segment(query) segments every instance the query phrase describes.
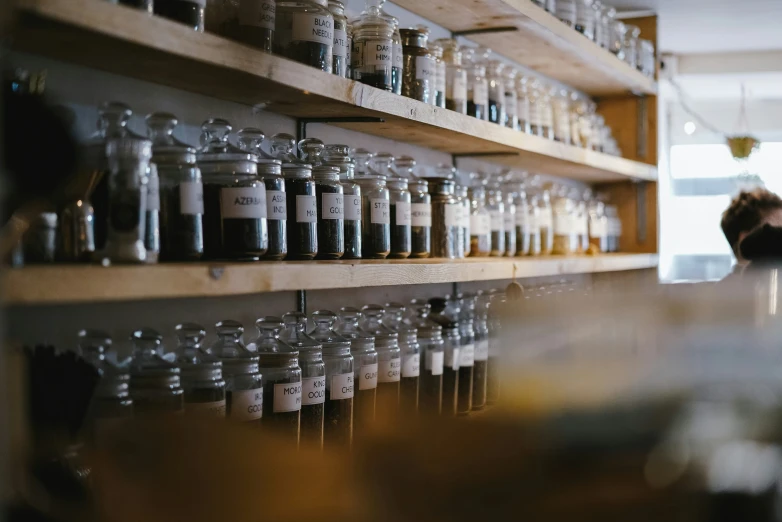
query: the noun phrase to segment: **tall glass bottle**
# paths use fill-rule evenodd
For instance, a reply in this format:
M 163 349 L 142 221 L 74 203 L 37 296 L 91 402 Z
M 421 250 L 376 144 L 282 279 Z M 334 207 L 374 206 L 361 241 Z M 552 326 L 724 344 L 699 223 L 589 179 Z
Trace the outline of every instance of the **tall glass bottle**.
M 313 178 L 316 184 L 317 209 L 318 217 L 317 229 L 318 233 L 318 259 L 340 259 L 344 255 L 345 247 L 344 224 L 344 199 L 343 186 L 340 181 L 340 171 L 338 167 L 319 165 L 313 168 Z
M 381 8 L 380 14 L 388 20 L 394 28 L 392 36 L 392 55 L 393 59 L 392 68 L 392 91 L 396 94 L 401 94 L 403 78 L 403 48 L 400 31 L 400 25 L 399 20 L 395 17 L 382 10 L 382 6 L 386 0 L 378 0 Z
M 427 181 L 416 176 L 413 171 L 416 162 L 411 156 L 401 156 L 394 161 L 399 175 L 405 177 L 408 181 L 408 185 L 411 197 L 411 258 L 425 258 L 430 256 L 432 249 L 432 201 Z
M 409 306 L 409 313 L 405 319 L 405 323 L 416 329 L 420 352 L 420 377 L 419 410 L 423 415 L 438 415 L 442 414 L 443 388 L 444 352 L 441 326 L 428 318 L 431 308 L 428 303 L 413 299 Z
M 505 234 L 504 230 L 505 220 L 505 207 L 503 195 L 499 179 L 496 176 L 488 180 L 486 206 L 490 216 L 491 234 L 491 251 L 490 255 L 494 257 L 499 257 L 504 255 L 506 250 L 505 245 Z
M 276 0 L 276 14 L 273 53 L 327 72 L 332 72 L 333 62 L 334 19 L 328 8 L 328 0 Z
M 530 122 L 531 124 L 529 88 L 529 78 L 520 74 L 516 78 L 517 108 L 518 122 L 519 130 L 528 134 L 532 133 Z
M 229 420 L 236 422 L 247 423 L 257 427 L 261 425 L 263 412 L 263 384 L 259 366 L 259 357 L 248 350 L 242 341 L 244 329 L 241 323 L 231 320 L 222 320 L 215 325 L 218 340 L 212 347 L 210 352 L 219 358 L 223 365 L 223 374 L 226 384 L 226 415 Z
M 462 259 L 468 256 L 471 248 L 471 219 L 470 215 L 471 209 L 471 197 L 469 192 L 469 188 L 464 184 L 460 183 L 455 186 L 454 193 L 459 211 L 459 222 L 460 224 L 457 235 L 457 243 L 461 244 L 462 248 L 457 248 L 457 259 Z
M 394 158 L 390 153 L 378 153 L 374 159 L 373 170 L 385 178 L 389 193 L 390 233 L 390 258 L 404 259 L 410 256 L 412 248 L 411 227 L 412 222 L 411 209 L 411 197 L 408 187 L 408 181 L 393 170 Z
M 444 363 L 442 387 L 442 414 L 446 416 L 457 416 L 457 410 L 460 385 L 460 364 L 461 356 L 460 352 L 462 342 L 459 327 L 458 316 L 454 316 L 450 311 L 446 313 L 447 301 L 443 298 L 435 298 L 428 300 L 431 307 L 430 319 L 440 325 L 442 329 L 444 356 Z M 471 390 L 472 383 L 470 379 L 469 389 Z M 470 376 L 472 368 L 470 366 Z
M 471 311 L 475 338 L 472 410 L 482 410 L 486 405 L 489 368 L 489 342 L 488 315 L 488 307 L 491 296 L 481 293 L 477 296 L 464 295 L 463 313 L 467 322 Z
M 503 82 L 505 94 L 505 113 L 504 126 L 515 130 L 520 131 L 518 111 L 518 101 L 517 84 L 516 80 L 518 71 L 510 67 L 503 68 Z
M 486 76 L 486 67 L 478 50 L 471 48 L 467 48 L 463 56 L 466 57 L 466 66 L 468 71 L 467 98 L 467 114 L 481 120 L 489 120 L 489 115 L 488 107 L 489 101 L 488 82 Z
M 436 62 L 433 55 L 428 48 L 428 28 L 415 28 L 401 29 L 399 33 L 402 37 L 403 51 L 402 95 L 425 103 L 434 104 L 436 77 Z
M 446 88 L 447 80 L 446 63 L 443 58 L 444 50 L 438 40 L 429 45 L 429 47 L 435 60 L 436 67 L 435 84 L 435 94 L 432 101 L 435 106 L 443 108 L 446 108 Z
M 225 25 L 227 29 L 232 26 L 236 28 L 235 37 L 239 41 L 268 53 L 272 53 L 274 38 L 276 1 L 272 0 L 240 0 L 234 21 L 228 20 Z M 213 30 L 207 26 L 208 31 Z M 225 34 L 230 37 L 234 35 Z
M 488 102 L 488 121 L 506 126 L 506 100 L 504 75 L 505 65 L 503 62 L 496 60 L 491 60 L 487 62 Z M 486 57 L 490 54 L 491 50 L 487 50 Z
M 467 414 L 473 409 L 473 396 L 476 386 L 476 381 L 482 381 L 485 387 L 485 359 L 483 365 L 476 365 L 474 318 L 475 310 L 474 295 L 461 295 L 449 297 L 445 313 L 457 318 L 461 343 L 459 355 L 459 381 L 457 414 Z
M 470 257 L 485 257 L 490 255 L 492 250 L 492 232 L 490 211 L 487 207 L 486 180 L 479 176 L 473 178 L 472 183 L 469 189 L 470 193 L 471 206 L 470 221 Z
M 398 334 L 383 324 L 384 308 L 378 305 L 367 305 L 362 308 L 362 320 L 360 324 L 361 331 L 368 335 L 375 336 L 375 347 L 378 357 L 377 415 L 384 419 L 392 419 L 397 416 L 399 408 L 401 369 L 401 354 L 398 342 Z
M 457 41 L 453 39 L 442 39 L 437 41 L 443 48 L 443 60 L 446 66 L 445 108 L 463 114 L 467 114 L 468 90 L 467 71 L 462 65 L 462 51 Z
M 404 322 L 403 319 L 406 309 L 404 305 L 397 303 L 386 303 L 385 308 L 384 323 L 391 330 L 397 333 L 399 337 L 399 345 L 402 361 L 400 385 L 400 411 L 402 415 L 409 416 L 417 413 L 419 407 L 420 369 L 421 365 L 420 346 L 418 342 L 416 328 Z
M 509 174 L 499 179 L 501 183 L 500 188 L 504 203 L 504 217 L 503 224 L 505 247 L 505 256 L 512 257 L 516 255 L 518 238 L 516 227 L 517 215 L 516 198 L 514 190 L 508 186 L 508 182 L 513 175 Z
M 394 33 L 396 28 L 393 22 L 382 13 L 381 7 L 384 0 L 367 0 L 365 9 L 353 23 L 353 51 L 351 55 L 353 79 L 384 90 L 392 91 L 395 86 L 392 82 L 392 77 L 394 64 L 393 41 Z
M 345 145 L 326 145 L 323 155 L 324 165 L 338 167 L 340 180 L 343 188 L 344 200 L 344 231 L 345 253 L 342 259 L 359 259 L 362 255 L 362 197 L 360 185 L 354 181 L 354 163 L 349 156 L 349 147 Z
M 189 415 L 197 415 L 216 418 L 226 418 L 226 385 L 222 375 L 222 362 L 216 357 L 206 352 L 202 347 L 206 333 L 203 327 L 194 323 L 181 323 L 176 326 L 176 332 L 178 341 L 177 354 L 177 362 L 181 368 L 182 386 L 184 393 L 185 413 Z
M 344 4 L 339 0 L 329 0 L 328 5 L 330 11 L 334 19 L 333 59 L 332 68 L 333 74 L 343 77 L 348 77 L 348 58 L 350 45 L 347 32 L 347 18 L 344 11 Z
M 184 412 L 184 392 L 181 385 L 181 370 L 177 365 L 168 361 L 160 355 L 162 348 L 162 336 L 156 331 L 147 327 L 133 332 L 131 339 L 133 350 L 130 369 L 130 393 L 133 400 L 135 416 L 151 414 L 179 414 Z

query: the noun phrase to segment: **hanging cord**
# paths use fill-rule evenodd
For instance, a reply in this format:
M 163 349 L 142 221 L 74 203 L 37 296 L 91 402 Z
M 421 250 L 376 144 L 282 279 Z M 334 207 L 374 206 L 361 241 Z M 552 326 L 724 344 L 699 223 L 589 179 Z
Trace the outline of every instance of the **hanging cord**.
M 727 133 L 710 124 L 692 109 L 690 107 L 687 102 L 687 97 L 680 85 L 675 80 L 671 79 L 669 81 L 677 93 L 678 97 L 678 101 L 683 110 L 691 117 L 698 122 L 701 126 L 714 133 L 720 134 L 727 137 Z M 744 106 L 742 105 L 742 111 Z

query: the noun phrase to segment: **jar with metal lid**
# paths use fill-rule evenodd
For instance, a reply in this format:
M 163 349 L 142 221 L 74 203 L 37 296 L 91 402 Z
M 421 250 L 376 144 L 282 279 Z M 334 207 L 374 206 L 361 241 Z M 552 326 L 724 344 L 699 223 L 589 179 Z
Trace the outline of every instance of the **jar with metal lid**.
M 345 253 L 342 259 L 360 259 L 362 255 L 362 206 L 361 189 L 354 179 L 354 164 L 349 155 L 349 147 L 345 145 L 326 145 L 323 154 L 324 165 L 332 166 L 339 168 L 339 178 L 342 186 L 344 199 L 344 233 Z
M 318 219 L 317 227 L 318 239 L 318 259 L 340 259 L 344 254 L 345 248 L 344 225 L 344 198 L 343 187 L 340 181 L 340 171 L 338 167 L 320 165 L 313 168 L 313 176 L 316 186 L 317 209 Z
M 498 60 L 489 60 L 487 66 L 488 98 L 488 121 L 506 126 L 506 120 L 507 116 L 506 109 L 505 84 L 504 75 L 505 64 Z M 487 57 L 491 51 L 487 49 Z
M 581 0 L 556 0 L 556 9 L 555 14 L 561 21 L 570 27 L 575 27 L 577 18 L 577 3 Z
M 426 178 L 431 192 L 432 236 L 432 257 L 454 259 L 458 257 L 459 250 L 463 249 L 463 243 L 459 242 L 460 237 L 459 233 L 460 225 L 461 209 L 454 194 L 456 184 L 454 180 L 443 178 Z
M 155 330 L 144 328 L 133 332 L 131 339 L 133 350 L 130 368 L 130 394 L 133 400 L 133 410 L 134 416 L 150 414 L 176 414 L 184 412 L 184 392 L 181 385 L 181 369 L 176 365 L 163 358 L 160 354 L 162 347 L 162 336 Z
M 507 184 L 507 181 L 512 178 L 510 174 L 500 179 L 501 184 L 500 187 L 504 203 L 503 222 L 503 226 L 505 249 L 505 256 L 512 257 L 516 255 L 518 239 L 516 228 L 516 215 L 518 211 L 515 204 L 516 200 L 515 193 Z
M 365 433 L 375 420 L 378 379 L 378 354 L 375 348 L 375 338 L 362 332 L 358 326 L 362 315 L 357 308 L 342 307 L 339 313 L 339 323 L 335 330 L 332 326 L 329 332 L 315 329 L 310 335 L 324 343 L 328 340 L 339 341 L 343 338 L 350 339 L 351 353 L 354 358 L 354 383 L 358 384 L 354 394 L 354 432 L 359 433 Z
M 257 162 L 258 175 L 263 181 L 265 188 L 268 237 L 268 247 L 266 253 L 263 257 L 264 260 L 283 260 L 287 254 L 287 203 L 285 182 L 282 173 L 282 162 L 277 159 L 267 159 L 262 157 L 261 144 L 265 138 L 264 134 L 260 129 L 252 128 L 244 128 L 236 133 L 238 145 L 244 150 L 253 153 L 258 157 Z
M 322 342 L 323 358 L 326 368 L 326 381 L 324 446 L 328 448 L 348 447 L 352 444 L 353 434 L 354 406 L 354 399 L 356 391 L 356 382 L 354 358 L 351 354 L 351 344 L 350 340 L 337 334 L 332 329 L 338 317 L 332 312 L 324 309 L 313 313 L 311 318 L 316 327 L 311 334 Z
M 638 68 L 638 49 L 641 30 L 638 26 L 627 24 L 623 43 L 624 57 L 624 61 L 633 68 Z
M 400 29 L 400 34 L 402 38 L 403 52 L 403 66 L 402 95 L 426 103 L 432 104 L 435 96 L 436 68 L 436 62 L 433 55 L 428 49 L 427 43 L 429 32 L 426 28 L 406 29 Z
M 176 326 L 176 331 L 178 342 L 176 363 L 180 365 L 185 410 L 185 414 L 217 418 L 226 418 L 226 384 L 222 376 L 222 362 L 216 357 L 203 350 L 202 346 L 206 333 L 203 327 L 194 323 L 181 323 Z
M 426 415 L 438 415 L 442 414 L 444 357 L 442 331 L 441 326 L 428 318 L 431 308 L 429 304 L 423 301 L 413 299 L 410 304 L 408 316 L 404 320 L 407 325 L 416 329 L 420 353 L 420 374 L 419 411 Z
M 457 41 L 453 39 L 442 39 L 437 41 L 443 48 L 443 59 L 446 69 L 445 100 L 445 108 L 463 114 L 467 114 L 468 88 L 467 70 L 462 65 L 462 51 Z
M 154 0 L 153 5 L 154 14 L 185 25 L 199 32 L 204 32 L 205 24 L 205 12 L 206 0 Z
M 298 444 L 300 435 L 300 416 L 302 405 L 302 372 L 298 362 L 299 353 L 278 339 L 284 322 L 278 317 L 269 316 L 258 319 L 255 323 L 260 335 L 252 344 L 259 357 L 259 368 L 263 376 L 264 394 L 262 428 L 283 437 L 293 443 Z
M 571 249 L 573 244 L 572 237 L 574 234 L 573 226 L 574 220 L 574 203 L 567 195 L 567 187 L 554 185 L 550 191 L 552 195 L 552 199 L 551 203 L 553 223 L 553 243 L 551 253 L 557 255 L 568 255 L 574 253 Z
M 159 178 L 160 210 L 160 237 L 161 247 L 159 257 L 161 261 L 187 261 L 200 259 L 204 252 L 204 242 L 203 219 L 204 209 L 202 176 L 199 168 L 196 164 L 196 149 L 179 141 L 172 134 L 178 122 L 174 115 L 166 113 L 152 113 L 146 119 L 148 133 L 152 142 L 152 160 L 156 165 Z
M 516 130 L 520 130 L 519 124 L 518 107 L 517 79 L 518 71 L 510 67 L 504 67 L 502 76 L 504 91 L 505 117 L 503 121 L 504 126 Z
M 491 216 L 487 204 L 486 180 L 481 177 L 475 177 L 469 189 L 471 206 L 470 215 L 470 257 L 485 257 L 490 255 L 492 250 L 492 237 Z
M 382 0 L 367 0 L 365 9 L 354 22 L 353 51 L 351 56 L 352 64 L 353 79 L 383 90 L 392 91 L 394 86 L 392 82 L 392 68 L 394 64 L 393 49 L 393 38 L 396 27 L 393 22 L 381 14 Z
M 481 120 L 489 120 L 489 90 L 485 64 L 479 50 L 472 48 L 465 48 L 463 52 L 463 56 L 465 60 L 468 78 L 467 87 L 467 114 Z
M 259 357 L 248 350 L 242 341 L 244 329 L 241 323 L 231 320 L 224 320 L 217 323 L 215 327 L 218 339 L 209 351 L 222 361 L 223 376 L 225 380 L 226 400 L 226 417 L 230 420 L 243 423 L 250 423 L 254 426 L 260 426 L 263 413 L 263 384 L 259 366 Z
M 442 415 L 453 416 L 457 415 L 458 396 L 460 385 L 460 362 L 461 356 L 460 352 L 462 342 L 459 327 L 458 317 L 447 311 L 447 301 L 443 298 L 431 298 L 429 302 L 431 309 L 430 320 L 440 325 L 442 329 L 444 360 L 442 386 Z
M 202 125 L 202 142 L 204 146 L 198 157 L 204 180 L 204 230 L 205 256 L 212 259 L 256 260 L 267 252 L 268 244 L 267 215 L 265 185 L 258 175 L 257 167 L 258 157 L 232 145 L 227 141 L 231 130 L 230 122 L 220 119 L 210 119 Z
M 412 172 L 417 162 L 410 156 L 401 156 L 395 160 L 399 175 L 407 178 L 411 199 L 411 258 L 425 258 L 430 256 L 432 249 L 432 199 L 429 193 L 429 186 L 426 179 L 419 178 Z
M 555 140 L 569 145 L 573 143 L 572 137 L 571 116 L 571 101 L 570 92 L 564 88 L 552 87 L 550 94 L 552 102 L 554 137 Z
M 591 40 L 595 40 L 595 26 L 596 22 L 595 15 L 595 11 L 592 6 L 594 0 L 576 0 L 576 19 L 574 27 L 576 30 Z
M 378 356 L 378 372 L 377 399 L 376 403 L 377 415 L 383 418 L 395 418 L 398 412 L 400 395 L 401 363 L 401 354 L 398 341 L 398 334 L 394 332 L 383 323 L 385 311 L 383 307 L 378 305 L 367 305 L 362 308 L 362 315 L 360 325 L 361 331 L 375 338 L 375 346 Z
M 464 184 L 457 183 L 455 187 L 454 193 L 459 211 L 459 221 L 460 225 L 457 237 L 457 243 L 461 244 L 462 248 L 457 250 L 457 259 L 463 259 L 469 255 L 471 247 L 471 198 L 468 186 Z
M 491 246 L 490 255 L 496 257 L 505 255 L 505 235 L 504 231 L 505 217 L 505 205 L 500 183 L 498 177 L 494 177 L 488 180 L 486 194 L 486 208 L 489 214 L 490 220 L 490 228 Z
M 519 74 L 516 79 L 517 108 L 518 128 L 521 132 L 532 133 L 530 115 L 529 81 L 528 77 Z
M 333 68 L 334 19 L 328 8 L 328 0 L 276 0 L 275 27 L 273 49 L 276 54 L 318 69 L 331 73 Z
M 474 356 L 474 369 L 472 399 L 472 410 L 480 410 L 485 407 L 487 399 L 487 390 L 489 367 L 489 343 L 488 308 L 491 298 L 488 294 L 480 293 L 476 296 L 468 295 L 464 296 L 462 311 L 466 321 L 470 321 L 470 315 L 472 315 L 471 321 L 473 326 L 475 343 Z
M 327 376 L 324 352 L 324 345 L 306 334 L 307 318 L 305 314 L 298 312 L 290 312 L 282 316 L 284 326 L 279 337 L 280 341 L 299 352 L 299 363 L 302 374 L 302 402 L 300 418 L 300 439 L 302 443 L 322 448 L 324 443 L 324 424 L 327 396 Z
M 466 415 L 473 409 L 473 395 L 476 384 L 476 377 L 479 377 L 480 365 L 476 368 L 475 337 L 474 324 L 475 298 L 473 294 L 460 295 L 454 296 L 446 296 L 447 303 L 446 308 L 446 313 L 457 318 L 460 339 L 459 364 L 459 383 L 457 405 L 457 414 Z
M 432 98 L 432 104 L 438 107 L 446 108 L 446 87 L 447 79 L 446 64 L 443 58 L 443 48 L 438 40 L 429 44 L 429 48 L 435 61 L 435 71 L 434 94 Z
M 605 203 L 598 199 L 591 199 L 588 205 L 588 226 L 590 247 L 590 251 L 596 250 L 598 252 L 608 252 L 607 237 L 607 218 L 605 212 Z
M 274 39 L 276 0 L 208 0 L 206 11 L 206 30 L 231 38 L 268 53 L 272 52 Z
M 400 395 L 399 408 L 402 415 L 409 416 L 417 413 L 419 406 L 420 370 L 420 348 L 417 338 L 417 329 L 402 321 L 407 307 L 398 303 L 386 303 L 383 321 L 388 328 L 398 334 L 398 341 L 402 362 L 400 384 Z
M 332 54 L 333 52 L 332 73 L 338 76 L 348 78 L 348 51 L 350 47 L 347 31 L 347 18 L 344 11 L 344 4 L 339 0 L 328 0 L 328 6 L 334 20 L 334 32 Z
M 505 295 L 500 293 L 487 296 L 480 296 L 478 301 L 480 313 L 483 313 L 483 308 L 488 306 L 487 313 L 488 335 L 489 340 L 486 397 L 486 404 L 491 405 L 496 404 L 499 400 L 501 387 L 502 357 L 501 311 L 506 299 Z
M 389 189 L 383 176 L 367 175 L 360 177 L 356 177 L 355 181 L 361 187 L 362 203 L 362 258 L 369 259 L 385 259 L 390 254 L 391 246 L 391 218 Z

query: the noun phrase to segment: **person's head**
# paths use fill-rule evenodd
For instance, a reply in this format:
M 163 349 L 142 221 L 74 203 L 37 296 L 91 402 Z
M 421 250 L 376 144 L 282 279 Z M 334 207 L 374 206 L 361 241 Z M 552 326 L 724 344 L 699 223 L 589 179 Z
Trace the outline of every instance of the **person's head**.
M 734 198 L 729 206 L 722 215 L 721 228 L 739 263 L 745 261 L 740 254 L 739 245 L 744 238 L 755 229 L 767 223 L 774 226 L 782 227 L 782 198 L 765 189 L 760 188 L 750 191 L 743 191 Z

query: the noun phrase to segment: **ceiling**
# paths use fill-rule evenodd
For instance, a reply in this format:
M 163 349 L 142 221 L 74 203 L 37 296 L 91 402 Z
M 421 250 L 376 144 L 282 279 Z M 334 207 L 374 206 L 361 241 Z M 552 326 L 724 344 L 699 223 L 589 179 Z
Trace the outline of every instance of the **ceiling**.
M 659 44 L 661 51 L 680 54 L 689 53 L 706 53 L 740 51 L 777 50 L 782 49 L 782 0 L 606 0 L 605 3 L 615 6 L 619 11 L 634 10 L 650 10 L 659 14 Z

